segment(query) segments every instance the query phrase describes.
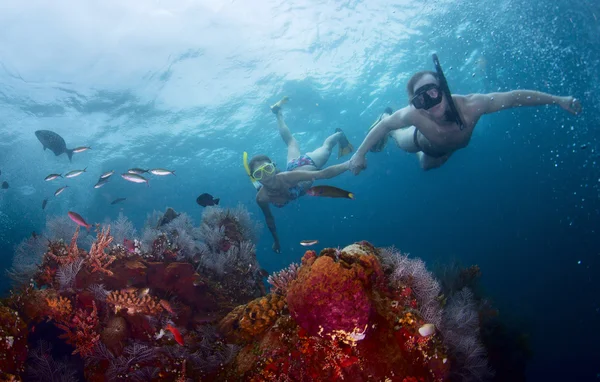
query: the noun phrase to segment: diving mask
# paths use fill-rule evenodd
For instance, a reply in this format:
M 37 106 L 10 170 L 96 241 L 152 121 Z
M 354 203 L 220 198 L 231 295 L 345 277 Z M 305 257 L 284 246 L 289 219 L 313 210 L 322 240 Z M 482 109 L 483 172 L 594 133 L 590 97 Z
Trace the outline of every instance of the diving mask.
M 443 95 L 438 85 L 431 83 L 432 84 L 427 84 L 419 88 L 415 91 L 415 94 L 411 100 L 411 102 L 416 109 L 423 109 L 427 110 L 437 105 L 442 101 Z
M 265 173 L 270 175 L 270 174 L 274 173 L 275 169 L 275 165 L 272 163 L 265 163 L 259 167 L 252 173 L 252 177 L 256 180 L 260 180 L 264 177 L 263 176 Z

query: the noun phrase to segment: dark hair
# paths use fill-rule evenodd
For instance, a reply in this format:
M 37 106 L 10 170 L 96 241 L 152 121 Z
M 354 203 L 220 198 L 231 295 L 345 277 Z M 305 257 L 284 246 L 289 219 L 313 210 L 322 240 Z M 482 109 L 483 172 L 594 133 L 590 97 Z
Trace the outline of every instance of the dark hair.
M 436 80 L 439 80 L 437 73 L 432 71 L 422 71 L 415 73 L 410 79 L 407 84 L 407 90 L 409 101 L 413 98 L 414 94 L 414 87 L 416 83 L 417 82 L 424 76 L 428 74 L 433 76 Z
M 272 162 L 270 158 L 268 156 L 264 155 L 259 155 L 252 157 L 249 163 L 249 168 L 251 172 L 251 173 L 255 170 L 255 166 L 260 163 L 267 162 Z

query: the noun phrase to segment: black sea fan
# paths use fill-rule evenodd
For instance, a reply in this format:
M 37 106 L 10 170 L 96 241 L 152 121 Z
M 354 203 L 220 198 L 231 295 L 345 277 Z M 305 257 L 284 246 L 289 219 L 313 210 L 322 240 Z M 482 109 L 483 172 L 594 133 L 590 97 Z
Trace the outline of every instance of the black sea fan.
M 477 305 L 469 288 L 463 288 L 448 299 L 443 318 L 443 322 L 440 328 L 444 342 L 448 349 L 452 362 L 451 375 L 461 381 L 465 382 L 490 380 L 494 374 L 488 364 L 486 351 L 481 341 L 479 329 L 480 325 Z
M 52 347 L 50 343 L 44 341 L 40 341 L 37 347 L 29 352 L 26 373 L 27 381 L 42 382 L 77 382 L 77 371 L 64 362 L 55 360 L 52 356 Z

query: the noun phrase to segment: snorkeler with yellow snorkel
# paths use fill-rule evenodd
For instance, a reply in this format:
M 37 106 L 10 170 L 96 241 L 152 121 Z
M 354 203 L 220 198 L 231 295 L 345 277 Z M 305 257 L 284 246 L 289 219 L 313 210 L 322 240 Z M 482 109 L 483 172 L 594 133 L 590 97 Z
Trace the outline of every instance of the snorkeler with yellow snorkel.
M 349 169 L 349 162 L 321 169 L 327 162 L 335 145 L 338 144 L 338 157 L 351 153 L 353 148 L 340 128 L 335 133 L 326 138 L 322 146 L 313 151 L 302 155 L 297 141 L 292 135 L 283 118 L 281 110 L 283 105 L 289 101 L 289 97 L 283 97 L 280 101 L 271 106 L 271 110 L 276 116 L 279 132 L 287 147 L 287 162 L 285 170 L 278 170 L 275 163 L 265 155 L 256 155 L 248 162 L 247 153 L 244 153 L 244 167 L 252 182 L 258 191 L 256 200 L 264 214 L 267 225 L 274 239 L 274 243 L 272 247 L 275 252 L 280 253 L 280 245 L 275 223 L 269 204 L 273 204 L 277 207 L 283 207 L 289 202 L 303 196 L 312 185 L 313 181 L 319 179 L 327 179 L 337 176 Z

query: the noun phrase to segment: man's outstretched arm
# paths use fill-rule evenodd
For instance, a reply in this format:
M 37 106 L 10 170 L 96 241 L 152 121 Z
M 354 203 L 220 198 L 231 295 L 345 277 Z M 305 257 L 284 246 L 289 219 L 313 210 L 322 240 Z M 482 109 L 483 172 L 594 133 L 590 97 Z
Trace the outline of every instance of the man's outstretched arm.
M 557 96 L 541 92 L 529 90 L 514 90 L 510 92 L 482 94 L 474 94 L 465 96 L 465 103 L 468 110 L 476 117 L 506 109 L 523 106 L 536 106 L 554 104 L 558 105 L 567 111 L 575 115 L 580 113 L 582 108 L 580 102 L 572 96 L 565 97 Z

